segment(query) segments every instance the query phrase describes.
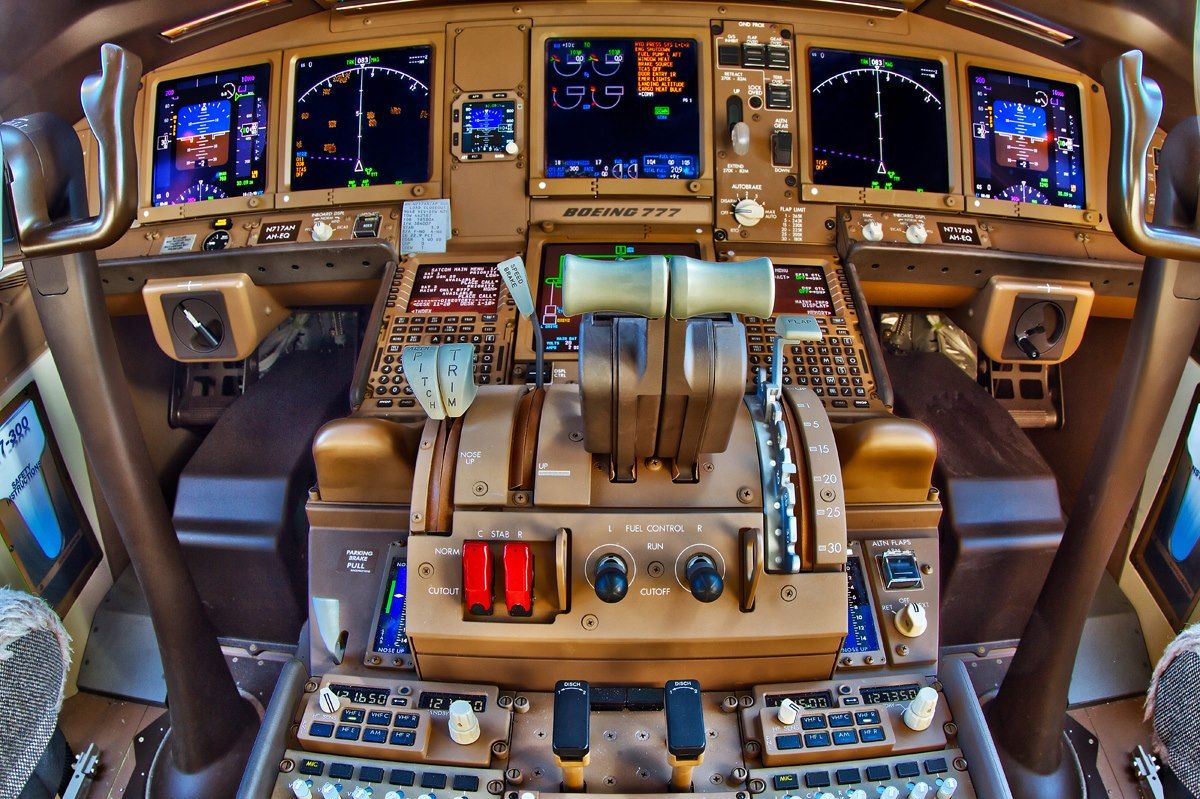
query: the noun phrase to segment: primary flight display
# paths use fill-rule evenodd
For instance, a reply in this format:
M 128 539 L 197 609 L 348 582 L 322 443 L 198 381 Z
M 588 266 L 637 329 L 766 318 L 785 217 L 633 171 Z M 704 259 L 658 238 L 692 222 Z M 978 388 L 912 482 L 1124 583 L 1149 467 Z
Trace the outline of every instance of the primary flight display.
M 271 64 L 264 63 L 163 81 L 158 84 L 155 98 L 151 187 L 151 203 L 156 207 L 241 196 L 260 195 L 265 192 L 268 133 L 268 108 L 271 78 Z
M 433 50 L 429 44 L 398 48 L 360 51 L 304 57 L 296 61 L 294 69 L 290 159 L 291 190 L 353 188 L 427 181 L 430 177 L 430 115 Z
M 811 133 L 814 181 L 818 184 L 896 190 L 947 192 L 950 188 L 947 118 L 943 64 L 937 60 L 820 48 L 809 49 L 809 75 L 811 90 Z

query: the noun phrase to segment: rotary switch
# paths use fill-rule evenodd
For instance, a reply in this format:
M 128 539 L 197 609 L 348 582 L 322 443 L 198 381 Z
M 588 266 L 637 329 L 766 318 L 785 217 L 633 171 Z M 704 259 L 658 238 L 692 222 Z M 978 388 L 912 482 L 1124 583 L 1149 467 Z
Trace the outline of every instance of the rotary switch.
M 318 220 L 312 225 L 311 235 L 313 240 L 319 242 L 327 241 L 332 238 L 334 231 L 333 227 L 327 222 L 323 220 Z
M 909 242 L 915 245 L 921 245 L 927 242 L 928 236 L 928 231 L 923 223 L 917 222 L 908 225 L 905 232 L 906 238 Z
M 735 221 L 740 225 L 746 227 L 752 227 L 761 222 L 765 215 L 765 208 L 758 201 L 748 198 L 744 198 L 737 201 L 733 207 L 732 212 Z
M 884 236 L 884 230 L 882 224 L 877 220 L 869 220 L 863 223 L 861 231 L 863 237 L 866 241 L 875 242 L 881 241 Z
M 449 733 L 453 741 L 460 745 L 470 745 L 480 738 L 480 725 L 477 717 L 470 703 L 464 700 L 456 700 L 450 704 L 449 713 Z
M 928 618 L 924 607 L 916 603 L 910 602 L 902 606 L 895 616 L 894 623 L 896 628 L 902 635 L 912 638 L 920 637 L 928 629 Z

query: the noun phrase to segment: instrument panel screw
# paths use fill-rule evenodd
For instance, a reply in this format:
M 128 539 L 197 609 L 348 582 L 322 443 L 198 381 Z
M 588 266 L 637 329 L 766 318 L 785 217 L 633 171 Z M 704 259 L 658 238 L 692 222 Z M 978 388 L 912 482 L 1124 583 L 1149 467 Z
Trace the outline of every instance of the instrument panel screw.
M 515 492 L 513 496 L 513 503 L 518 506 L 523 506 L 527 505 L 529 501 L 529 497 L 527 493 L 522 491 L 523 492 Z
M 421 513 L 417 512 L 411 514 L 411 519 L 414 524 L 422 521 L 423 517 Z
M 740 698 L 740 703 L 742 707 L 747 708 L 753 707 L 755 703 L 755 700 L 752 694 L 746 694 Z
M 472 485 L 472 493 L 476 496 L 484 496 L 488 491 L 488 486 L 486 482 L 478 481 Z
M 527 696 L 519 695 L 514 698 L 513 705 L 514 708 L 517 713 L 525 713 L 529 711 L 530 707 L 530 702 Z
M 647 570 L 648 575 L 654 578 L 661 577 L 665 572 L 665 566 L 659 561 L 653 561 L 648 565 Z
M 920 565 L 921 574 L 927 575 L 931 575 L 933 572 L 933 567 L 930 563 L 925 563 Z
M 751 793 L 763 793 L 766 789 L 766 782 L 757 778 L 750 781 L 749 786 Z M 738 792 L 737 799 L 747 799 L 747 796 L 745 792 Z
M 908 646 L 904 644 L 899 644 L 896 649 L 898 655 L 903 657 L 904 656 L 908 656 L 910 650 Z
M 955 736 L 957 733 L 957 725 L 953 721 L 949 722 L 946 722 L 943 727 L 944 733 L 948 736 Z
M 381 664 L 382 660 L 378 655 L 369 658 L 368 663 L 373 666 L 378 666 Z
M 703 462 L 702 467 L 703 471 L 710 473 L 715 470 L 715 465 L 711 462 Z
M 498 796 L 503 793 L 504 785 L 503 781 L 499 780 L 493 780 L 488 782 L 487 788 L 488 792 L 493 795 Z
M 742 784 L 748 778 L 748 771 L 743 767 L 738 766 L 731 771 L 729 778 L 729 783 L 736 785 Z
M 737 497 L 738 501 L 744 504 L 750 504 L 754 498 L 754 492 L 750 487 L 742 486 L 737 490 Z
M 514 785 L 518 785 L 522 783 L 524 779 L 524 774 L 519 768 L 510 768 L 505 773 L 505 779 L 510 783 Z
M 834 230 L 836 224 L 835 219 L 829 218 L 825 220 L 824 225 L 825 229 L 830 231 Z
M 513 702 L 513 698 L 508 695 L 503 695 L 498 698 L 497 702 L 498 706 L 502 709 L 506 709 L 511 708 Z
M 598 618 L 592 614 L 588 614 L 582 617 L 581 622 L 582 627 L 586 630 L 593 630 L 597 628 L 599 624 Z
M 786 176 L 784 181 L 786 186 L 793 187 L 796 185 L 797 181 L 796 177 L 793 175 Z
M 718 23 L 711 26 L 711 33 L 718 36 L 723 33 L 723 25 Z
M 282 759 L 279 764 L 278 770 L 283 773 L 289 773 L 294 770 L 295 766 L 293 761 L 289 759 Z
M 494 741 L 491 747 L 491 751 L 493 756 L 499 759 L 507 759 L 509 752 L 509 748 L 506 741 Z
M 722 700 L 721 709 L 724 712 L 728 713 L 736 711 L 739 706 L 739 699 L 734 695 L 728 695 Z
M 420 564 L 418 568 L 418 573 L 420 577 L 428 579 L 434 575 L 434 567 L 429 562 Z
M 968 767 L 967 761 L 963 757 L 959 757 L 954 759 L 953 764 L 956 770 L 963 772 L 967 771 Z
M 315 680 L 310 680 L 305 683 L 304 690 L 307 693 L 311 693 L 317 691 L 319 687 L 319 682 Z
M 725 241 L 727 237 L 727 232 L 722 229 L 718 229 L 714 231 L 714 239 L 718 241 Z
M 582 440 L 583 436 L 580 432 L 576 431 L 571 431 L 568 435 L 569 440 L 573 442 L 578 442 Z
M 836 493 L 833 488 L 825 487 L 820 492 L 820 497 L 823 501 L 830 502 L 834 501 L 836 498 Z
M 787 585 L 782 588 L 780 595 L 782 599 L 787 602 L 791 602 L 796 599 L 797 593 L 795 586 Z

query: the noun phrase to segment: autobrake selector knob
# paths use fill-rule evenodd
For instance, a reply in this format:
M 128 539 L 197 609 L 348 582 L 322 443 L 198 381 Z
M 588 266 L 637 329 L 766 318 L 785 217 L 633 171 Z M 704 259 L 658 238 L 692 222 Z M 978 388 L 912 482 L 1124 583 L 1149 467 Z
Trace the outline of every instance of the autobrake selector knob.
M 733 207 L 732 213 L 736 222 L 740 225 L 746 227 L 752 227 L 761 222 L 765 215 L 765 208 L 756 200 L 749 198 L 744 198 L 737 201 Z
M 599 599 L 607 603 L 615 603 L 620 601 L 626 596 L 628 589 L 628 568 L 626 562 L 617 554 L 606 554 L 599 559 L 596 566 L 594 583 L 595 591 Z
M 709 603 L 718 599 L 723 592 L 724 582 L 711 556 L 702 553 L 692 556 L 688 561 L 685 568 L 685 575 L 692 595 L 701 602 Z

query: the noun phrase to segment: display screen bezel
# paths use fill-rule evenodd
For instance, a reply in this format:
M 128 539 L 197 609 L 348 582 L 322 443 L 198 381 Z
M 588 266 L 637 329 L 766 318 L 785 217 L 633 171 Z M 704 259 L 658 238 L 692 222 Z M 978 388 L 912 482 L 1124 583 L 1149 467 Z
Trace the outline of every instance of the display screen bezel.
M 1091 226 L 1099 225 L 1103 216 L 1099 211 L 1106 188 L 1105 170 L 1097 165 L 1098 152 L 1104 148 L 1099 147 L 1093 128 L 1094 120 L 1102 117 L 1103 96 L 1097 84 L 1076 73 L 1043 69 L 1025 64 L 971 57 L 960 57 L 957 70 L 959 105 L 962 110 L 961 125 L 962 156 L 964 172 L 966 211 L 970 213 L 1026 218 Z M 1085 179 L 1084 206 L 1081 210 L 980 197 L 972 192 L 975 181 L 971 120 L 969 110 L 972 97 L 969 75 L 972 68 L 1011 73 L 1075 86 L 1079 92 L 1083 148 L 1083 167 Z
M 896 204 L 919 208 L 957 210 L 962 209 L 964 189 L 961 129 L 959 121 L 960 98 L 954 82 L 959 77 L 953 54 L 943 51 L 892 45 L 873 47 L 871 43 L 853 40 L 813 38 L 798 45 L 796 68 L 797 103 L 802 152 L 799 161 L 803 198 L 808 201 L 861 205 Z M 838 50 L 862 54 L 922 59 L 939 62 L 942 66 L 943 92 L 946 110 L 946 135 L 948 164 L 948 189 L 945 193 L 820 184 L 816 182 L 812 149 L 811 79 L 809 67 L 810 51 L 815 49 Z
M 280 91 L 283 123 L 278 126 L 277 150 L 289 159 L 292 148 L 296 85 L 296 63 L 306 58 L 367 51 L 378 51 L 425 45 L 431 47 L 430 80 L 429 180 L 402 184 L 383 184 L 366 187 L 341 187 L 292 191 L 291 167 L 277 170 L 278 198 L 276 208 L 296 208 L 411 199 L 435 199 L 441 197 L 445 120 L 443 102 L 444 38 L 439 35 L 415 35 L 339 42 L 320 46 L 291 49 L 283 52 L 282 87 Z
M 278 169 L 278 134 L 280 127 L 280 106 L 282 62 L 280 52 L 269 52 L 156 71 L 146 78 L 140 100 L 142 120 L 142 145 L 139 155 L 139 208 L 137 216 L 139 223 L 216 215 L 246 211 L 266 211 L 275 207 Z M 269 64 L 268 128 L 266 146 L 264 190 L 262 194 L 223 198 L 182 204 L 155 206 L 153 202 L 153 167 L 157 100 L 160 84 L 211 73 L 255 66 Z
M 529 185 L 529 196 L 674 196 L 679 197 L 710 196 L 713 190 L 713 142 L 711 126 L 704 123 L 711 118 L 712 45 L 710 32 L 704 27 L 672 27 L 650 28 L 638 26 L 626 27 L 582 26 L 555 28 L 540 31 L 531 38 L 531 75 Z M 585 37 L 631 39 L 689 39 L 695 42 L 697 58 L 697 98 L 700 126 L 698 177 L 690 179 L 620 178 L 546 178 L 545 107 L 546 83 L 544 66 L 547 40 Z

